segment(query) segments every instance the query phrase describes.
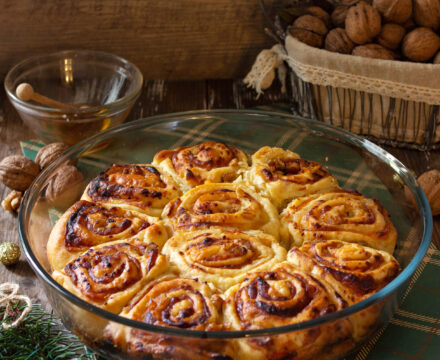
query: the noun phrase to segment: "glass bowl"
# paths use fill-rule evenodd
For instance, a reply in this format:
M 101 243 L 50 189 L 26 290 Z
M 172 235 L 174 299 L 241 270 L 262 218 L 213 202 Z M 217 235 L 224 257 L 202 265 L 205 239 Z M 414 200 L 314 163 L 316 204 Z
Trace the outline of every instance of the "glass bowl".
M 125 120 L 141 91 L 143 82 L 143 77 L 139 69 L 133 64 L 118 56 L 102 52 L 85 50 L 71 50 L 29 58 L 13 67 L 8 73 L 5 79 L 5 89 L 10 100 L 24 122 L 37 136 L 47 143 L 59 141 L 72 145 L 99 132 L 120 124 Z M 63 103 L 76 106 L 71 109 L 58 109 L 45 106 L 33 101 L 23 101 L 17 97 L 15 93 L 17 86 L 22 83 L 29 83 L 33 88 L 35 92 Z
M 177 113 L 134 121 L 99 134 L 71 148 L 40 174 L 26 194 L 19 215 L 19 228 L 23 249 L 30 264 L 39 277 L 52 306 L 67 328 L 73 331 L 89 346 L 107 358 L 130 358 L 130 354 L 124 354 L 113 347 L 103 334 L 105 326 L 110 325 L 136 332 L 155 344 L 165 343 L 178 352 L 164 354 L 164 358 L 172 357 L 197 359 L 205 357 L 207 348 L 217 349 L 232 346 L 242 339 L 250 338 L 262 344 L 275 341 L 282 336 L 304 336 L 304 331 L 310 333 L 324 331 L 331 324 L 375 313 L 374 322 L 370 328 L 370 335 L 378 328 L 387 323 L 397 307 L 408 282 L 428 249 L 432 232 L 432 218 L 428 202 L 417 182 L 405 166 L 391 155 L 372 143 L 343 130 L 321 123 L 283 114 L 259 111 L 220 110 Z M 304 322 L 283 327 L 257 330 L 225 332 L 207 332 L 155 326 L 121 317 L 91 305 L 70 293 L 52 279 L 46 255 L 46 244 L 55 218 L 67 208 L 55 209 L 45 201 L 44 192 L 50 179 L 59 167 L 69 159 L 76 161 L 86 183 L 113 163 L 148 163 L 159 150 L 201 142 L 207 140 L 221 141 L 239 148 L 250 154 L 263 145 L 278 146 L 298 152 L 302 157 L 322 163 L 336 176 L 342 187 L 355 188 L 366 196 L 378 198 L 389 213 L 398 231 L 399 237 L 395 255 L 402 267 L 401 273 L 389 284 L 369 298 L 343 310 Z M 368 336 L 353 341 L 342 342 L 325 349 L 326 358 L 340 358 L 357 349 Z M 416 208 L 409 208 L 405 202 L 404 191 L 400 181 L 406 184 L 416 199 Z M 209 358 L 224 359 L 219 354 Z

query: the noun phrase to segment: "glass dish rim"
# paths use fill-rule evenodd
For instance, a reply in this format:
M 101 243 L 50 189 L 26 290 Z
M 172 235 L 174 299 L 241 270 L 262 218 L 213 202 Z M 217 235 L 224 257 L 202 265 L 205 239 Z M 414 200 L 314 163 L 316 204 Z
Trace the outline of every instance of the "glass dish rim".
M 26 257 L 32 268 L 42 280 L 68 301 L 93 314 L 113 322 L 141 330 L 175 336 L 195 338 L 228 339 L 247 337 L 267 336 L 310 328 L 341 319 L 358 312 L 382 300 L 410 279 L 425 255 L 431 242 L 433 222 L 429 204 L 425 195 L 411 173 L 398 159 L 375 144 L 369 141 L 340 128 L 314 120 L 288 114 L 267 111 L 240 109 L 198 110 L 173 113 L 148 117 L 117 126 L 82 141 L 68 149 L 66 152 L 40 173 L 24 196 L 18 217 L 19 221 L 19 233 L 22 246 Z M 305 123 L 310 131 L 317 127 L 326 132 L 337 137 L 341 137 L 347 142 L 371 153 L 377 157 L 381 155 L 386 157 L 394 170 L 399 174 L 415 196 L 417 204 L 420 210 L 424 227 L 421 242 L 413 258 L 395 279 L 379 291 L 368 298 L 344 309 L 318 318 L 295 324 L 279 327 L 253 330 L 233 331 L 205 331 L 181 329 L 147 324 L 120 316 L 97 307 L 69 292 L 56 282 L 52 277 L 42 266 L 33 253 L 26 235 L 25 216 L 27 212 L 34 204 L 41 185 L 48 174 L 71 155 L 102 138 L 130 129 L 151 127 L 157 124 L 171 123 L 177 121 L 188 121 L 205 116 L 223 114 L 243 114 L 251 117 L 240 121 L 251 121 L 252 116 L 264 116 L 269 119 L 272 126 L 286 126 L 281 124 L 273 124 L 274 117 Z
M 136 99 L 139 95 L 143 85 L 143 75 L 139 68 L 133 63 L 123 57 L 103 51 L 78 49 L 71 49 L 54 52 L 49 54 L 42 54 L 33 56 L 21 61 L 13 66 L 6 75 L 4 82 L 4 86 L 6 93 L 13 103 L 15 102 L 25 108 L 39 113 L 42 112 L 49 113 L 54 115 L 79 113 L 84 114 L 96 112 L 103 110 L 112 110 L 112 112 L 119 107 L 124 107 L 128 103 Z M 13 90 L 9 85 L 12 85 L 12 76 L 19 68 L 40 60 L 46 59 L 47 60 L 60 58 L 70 54 L 78 54 L 86 56 L 88 54 L 93 54 L 110 59 L 114 62 L 117 61 L 129 67 L 135 74 L 134 80 L 138 82 L 133 90 L 121 98 L 111 103 L 92 107 L 73 109 L 59 109 L 37 105 L 19 99 L 15 94 Z M 49 121 L 60 122 L 65 122 L 64 120 L 56 119 L 48 119 Z M 112 109 L 108 109 L 110 104 Z

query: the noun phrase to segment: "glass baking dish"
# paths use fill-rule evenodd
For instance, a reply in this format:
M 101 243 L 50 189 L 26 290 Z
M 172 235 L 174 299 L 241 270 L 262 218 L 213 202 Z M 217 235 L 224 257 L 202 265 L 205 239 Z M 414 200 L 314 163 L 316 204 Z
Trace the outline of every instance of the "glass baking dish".
M 331 325 L 372 312 L 376 315 L 369 334 L 355 341 L 336 343 L 323 350 L 322 358 L 340 358 L 355 351 L 380 327 L 387 323 L 395 311 L 411 277 L 428 249 L 432 232 L 432 218 L 428 202 L 419 185 L 405 166 L 390 154 L 369 141 L 338 128 L 318 122 L 284 114 L 260 111 L 218 110 L 214 111 L 194 111 L 153 117 L 130 122 L 94 136 L 72 147 L 39 175 L 25 195 L 19 216 L 19 229 L 23 249 L 30 264 L 41 281 L 51 305 L 66 327 L 78 335 L 83 342 L 107 358 L 131 358 L 129 354 L 115 348 L 104 335 L 105 329 L 110 325 L 141 334 L 142 338 L 154 344 L 164 344 L 174 351 L 151 355 L 147 354 L 141 358 L 159 358 L 218 359 L 229 358 L 211 349 L 232 349 L 226 354 L 236 357 L 234 344 L 245 338 L 263 344 L 288 336 L 304 336 L 305 332 L 324 331 Z M 378 198 L 387 210 L 398 231 L 399 237 L 395 255 L 403 270 L 394 280 L 381 290 L 365 300 L 343 310 L 301 323 L 277 328 L 243 331 L 197 331 L 155 326 L 131 320 L 100 309 L 77 297 L 60 286 L 51 276 L 46 254 L 46 244 L 55 219 L 69 207 L 55 209 L 45 200 L 45 190 L 51 178 L 60 166 L 69 159 L 77 161 L 77 166 L 84 176 L 84 186 L 101 171 L 115 163 L 149 163 L 157 151 L 202 142 L 208 140 L 220 141 L 239 148 L 250 154 L 264 145 L 277 146 L 297 152 L 304 158 L 320 162 L 336 177 L 342 187 L 355 189 L 368 197 Z M 405 200 L 402 182 L 408 186 L 416 200 L 416 209 L 409 207 Z

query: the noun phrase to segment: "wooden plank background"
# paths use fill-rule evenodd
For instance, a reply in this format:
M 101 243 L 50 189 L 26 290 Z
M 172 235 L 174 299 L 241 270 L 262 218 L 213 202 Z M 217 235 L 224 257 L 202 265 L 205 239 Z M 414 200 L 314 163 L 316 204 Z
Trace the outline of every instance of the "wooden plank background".
M 139 66 L 146 79 L 177 79 L 236 78 L 243 77 L 249 69 L 255 57 L 261 49 L 271 46 L 275 42 L 264 33 L 263 16 L 257 0 L 18 0 L 0 0 L 0 79 L 4 76 L 11 66 L 29 56 L 70 49 L 92 49 L 110 52 L 126 58 Z M 277 0 L 265 0 L 269 6 Z

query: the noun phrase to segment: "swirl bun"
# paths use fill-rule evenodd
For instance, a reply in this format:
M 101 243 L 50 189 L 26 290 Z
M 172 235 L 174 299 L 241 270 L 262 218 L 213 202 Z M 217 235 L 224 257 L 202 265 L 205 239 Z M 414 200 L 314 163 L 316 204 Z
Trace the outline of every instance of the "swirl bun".
M 224 229 L 253 230 L 261 230 L 278 238 L 279 230 L 279 226 L 278 213 L 272 204 L 265 198 L 259 195 L 249 188 L 241 184 L 233 183 L 224 183 L 222 184 L 214 183 L 212 184 L 204 184 L 192 189 L 179 198 L 168 204 L 163 213 L 163 217 L 167 218 L 172 225 L 174 231 L 208 229 L 212 227 L 220 227 Z
M 172 278 L 166 276 L 149 285 L 122 311 L 120 315 L 135 320 L 149 324 L 183 329 L 196 330 L 217 331 L 223 329 L 222 320 L 220 314 L 222 301 L 217 291 L 207 284 L 196 279 L 178 278 Z M 225 350 L 219 341 L 212 341 L 158 335 L 148 332 L 112 324 L 106 331 L 107 338 L 118 347 L 126 351 L 133 356 L 142 356 L 151 355 L 155 358 L 192 359 L 230 359 L 224 354 Z
M 196 278 L 213 283 L 218 289 L 225 290 L 243 280 L 249 271 L 264 271 L 278 263 L 284 261 L 286 257 L 286 250 L 278 244 L 275 238 L 260 231 L 250 231 L 246 232 L 215 229 L 201 231 L 189 232 L 179 232 L 166 242 L 163 251 L 178 268 L 181 276 L 186 277 Z
M 333 190 L 338 189 L 338 184 L 336 179 L 320 164 L 316 162 L 303 159 L 297 154 L 293 152 L 279 148 L 265 146 L 258 150 L 252 157 L 252 165 L 250 170 L 246 174 L 247 181 L 255 185 L 257 189 L 268 196 L 278 209 L 284 208 L 288 202 L 295 198 L 316 193 L 320 193 Z
M 60 270 L 70 261 L 86 251 L 90 247 L 112 241 L 129 239 L 134 236 L 145 238 L 148 242 L 152 241 L 158 243 L 161 247 L 167 238 L 167 234 L 166 230 L 157 219 L 145 215 L 137 212 L 125 210 L 119 207 L 113 207 L 81 200 L 77 202 L 69 208 L 57 222 L 50 235 L 47 246 L 47 256 L 52 270 Z
M 105 171 L 104 171 L 89 183 L 82 197 L 83 200 L 91 201 L 110 204 L 122 207 L 126 209 L 140 211 L 152 216 L 160 216 L 164 206 L 171 200 L 180 195 L 177 186 L 173 180 L 153 165 L 145 164 L 141 164 L 119 165 L 115 164 Z
M 163 150 L 156 154 L 152 163 L 158 165 L 173 177 L 183 191 L 187 191 L 196 186 L 209 182 L 213 183 L 232 182 L 248 167 L 248 163 L 247 156 L 241 151 L 235 148 L 219 142 L 209 141 L 193 146 L 180 147 L 174 150 Z
M 82 255 L 68 263 L 62 271 L 55 271 L 53 275 L 54 279 L 71 292 L 93 304 L 111 312 L 119 313 L 129 300 L 147 283 L 165 271 L 167 267 L 166 258 L 160 254 L 160 249 L 158 245 L 152 242 L 147 244 L 137 238 L 126 242 L 121 241 L 104 244 L 90 249 Z
M 301 248 L 293 247 L 288 254 L 288 261 L 297 267 L 331 284 L 350 306 L 351 305 L 368 297 L 382 288 L 395 278 L 400 273 L 400 266 L 394 257 L 386 252 L 377 250 L 354 243 L 349 243 L 337 240 L 325 240 L 319 241 L 305 242 Z
M 281 236 L 285 239 L 290 239 L 294 245 L 299 246 L 306 240 L 338 239 L 348 242 L 358 243 L 393 254 L 397 239 L 397 232 L 390 220 L 388 214 L 377 199 L 369 199 L 354 191 L 340 190 L 331 192 L 304 197 L 293 200 L 281 214 Z
M 352 305 L 365 299 L 381 289 L 395 278 L 400 273 L 400 267 L 395 258 L 386 252 L 377 250 L 354 243 L 348 243 L 337 240 L 326 240 L 322 241 L 305 242 L 301 248 L 293 247 L 288 254 L 288 262 L 329 284 L 337 291 L 348 304 Z M 358 341 L 365 337 L 373 331 L 382 308 L 382 303 L 377 303 L 356 314 L 350 316 L 349 318 L 353 325 L 353 337 Z
M 243 282 L 232 287 L 225 293 L 225 307 L 224 311 L 225 321 L 230 329 L 237 330 L 257 329 L 284 326 L 310 320 L 342 309 L 347 305 L 332 288 L 327 287 L 315 278 L 295 268 L 287 262 L 283 262 L 274 267 L 272 271 L 248 273 Z M 266 342 L 258 338 L 239 341 L 239 359 L 251 358 L 262 359 L 281 359 L 288 358 L 309 359 L 316 358 L 317 354 L 327 345 L 335 343 L 349 337 L 350 326 L 348 322 L 344 321 L 329 325 L 327 329 L 321 327 L 319 331 L 312 329 L 272 337 Z

